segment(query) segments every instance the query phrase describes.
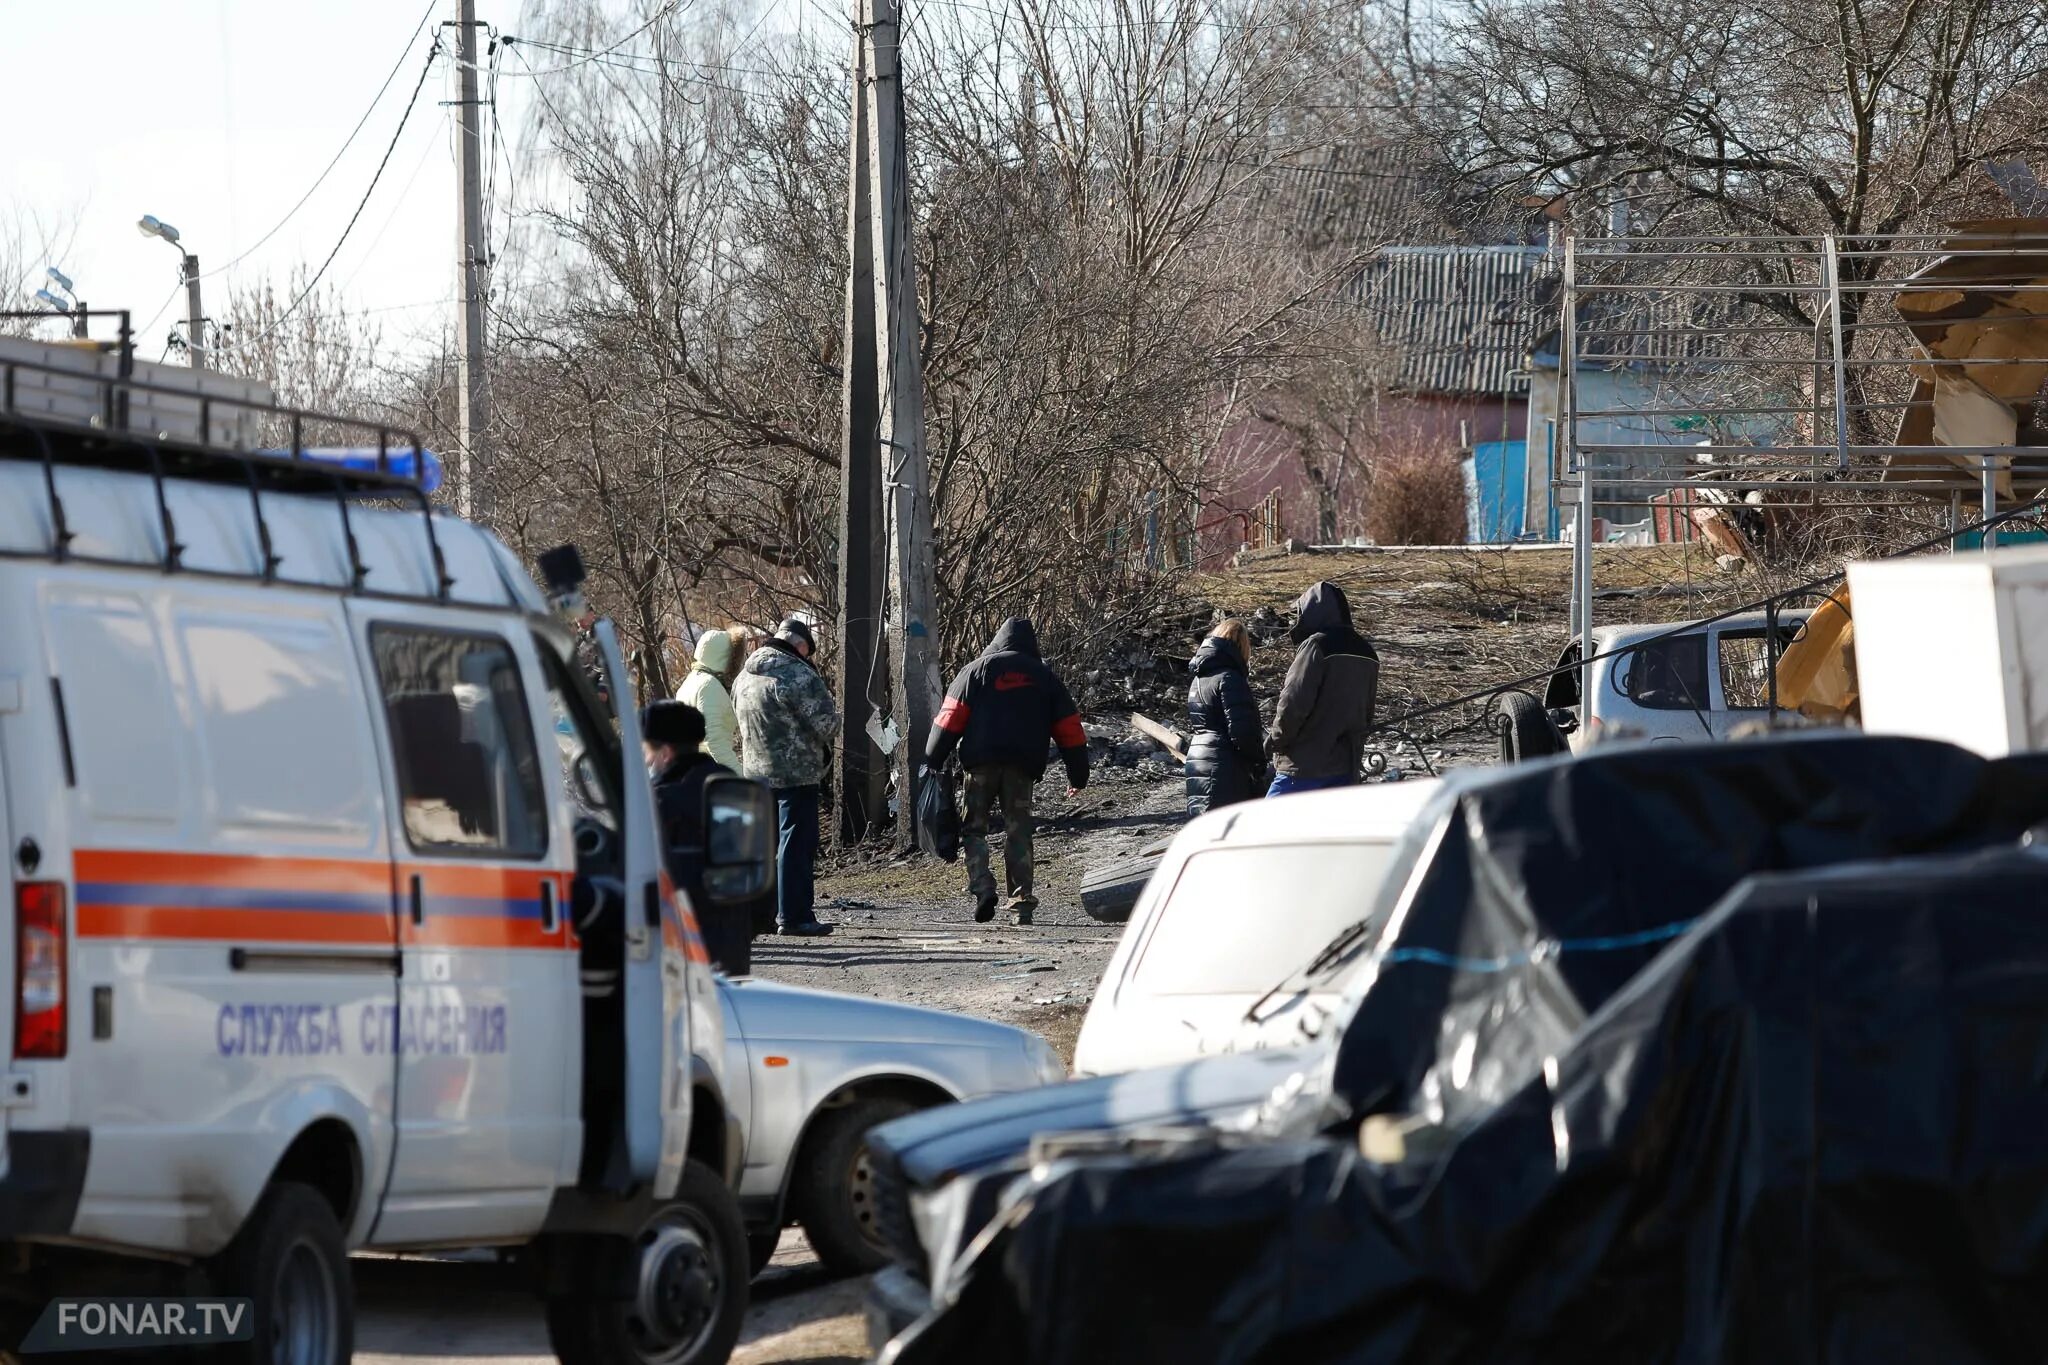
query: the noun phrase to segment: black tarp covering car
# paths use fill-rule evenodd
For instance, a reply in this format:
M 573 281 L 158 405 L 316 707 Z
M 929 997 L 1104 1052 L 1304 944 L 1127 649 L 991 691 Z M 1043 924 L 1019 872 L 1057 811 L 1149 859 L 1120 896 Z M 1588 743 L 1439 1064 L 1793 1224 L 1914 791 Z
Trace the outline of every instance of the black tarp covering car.
M 1201 1135 L 1166 1157 L 1091 1156 L 1048 1162 L 1013 1184 L 1002 1213 L 936 1295 L 944 1306 L 891 1345 L 893 1362 L 1411 1362 L 1582 1361 L 1964 1362 L 2048 1359 L 2048 855 L 2021 845 L 2048 816 L 2048 767 L 2033 759 L 1992 762 L 1918 740 L 1826 739 L 1619 751 L 1465 783 L 1419 821 L 1404 886 L 1391 890 L 1370 949 L 1379 963 L 1341 1037 L 1318 1122 L 1277 1140 Z M 1360 1155 L 1360 1115 L 1378 1135 L 1374 1161 Z

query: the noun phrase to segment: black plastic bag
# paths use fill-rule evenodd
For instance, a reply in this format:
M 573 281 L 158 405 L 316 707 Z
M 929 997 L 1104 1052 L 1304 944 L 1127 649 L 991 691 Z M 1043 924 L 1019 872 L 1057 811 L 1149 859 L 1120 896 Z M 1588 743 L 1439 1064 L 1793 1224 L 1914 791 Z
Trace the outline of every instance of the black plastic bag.
M 956 800 L 955 782 L 951 773 L 941 769 L 925 768 L 919 780 L 916 801 L 916 821 L 918 846 L 947 863 L 955 862 L 959 856 L 961 823 Z

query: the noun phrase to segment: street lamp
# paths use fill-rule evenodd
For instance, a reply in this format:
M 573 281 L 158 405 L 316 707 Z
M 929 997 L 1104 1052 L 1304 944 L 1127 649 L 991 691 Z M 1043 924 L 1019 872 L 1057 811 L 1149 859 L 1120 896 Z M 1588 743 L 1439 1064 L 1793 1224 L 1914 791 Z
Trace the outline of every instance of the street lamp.
M 46 267 L 46 276 L 62 293 L 54 293 L 48 288 L 37 289 L 34 298 L 49 308 L 52 313 L 71 317 L 73 321 L 73 337 L 83 340 L 87 335 L 87 309 L 85 303 L 77 298 L 73 281 L 56 267 Z
M 201 300 L 199 260 L 197 256 L 180 248 L 182 255 L 182 270 L 188 298 L 188 318 L 187 351 L 192 368 L 206 368 L 203 355 L 204 343 L 204 316 Z M 137 223 L 138 230 L 143 236 L 159 238 L 177 248 L 181 235 L 176 228 L 152 215 L 144 215 Z

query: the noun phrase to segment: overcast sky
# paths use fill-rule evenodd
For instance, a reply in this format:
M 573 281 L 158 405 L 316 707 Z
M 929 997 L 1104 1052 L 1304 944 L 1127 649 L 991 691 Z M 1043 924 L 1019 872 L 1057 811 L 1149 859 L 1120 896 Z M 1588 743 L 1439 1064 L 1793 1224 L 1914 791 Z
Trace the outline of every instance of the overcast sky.
M 219 315 L 228 285 L 250 285 L 269 275 L 281 289 L 295 263 L 318 264 L 334 246 L 392 138 L 440 21 L 453 15 L 451 1 L 379 0 L 88 0 L 84 3 L 0 0 L 10 58 L 0 97 L 8 134 L 0 139 L 0 210 L 74 223 L 76 237 L 57 263 L 93 307 L 131 307 L 139 327 L 171 299 L 179 275 L 175 249 L 138 233 L 134 223 L 146 212 L 176 226 L 206 272 L 226 266 L 279 224 L 342 146 L 396 63 L 399 69 L 355 141 L 305 207 L 246 259 L 204 280 L 209 315 Z M 437 62 L 372 198 L 327 276 L 382 325 L 387 346 L 398 350 L 448 324 L 455 269 L 456 203 L 449 111 L 454 64 Z M 499 113 L 509 155 L 525 112 L 526 80 L 504 80 Z M 182 296 L 141 339 L 142 354 L 155 359 Z M 516 0 L 483 1 L 478 14 L 509 29 L 516 23 Z

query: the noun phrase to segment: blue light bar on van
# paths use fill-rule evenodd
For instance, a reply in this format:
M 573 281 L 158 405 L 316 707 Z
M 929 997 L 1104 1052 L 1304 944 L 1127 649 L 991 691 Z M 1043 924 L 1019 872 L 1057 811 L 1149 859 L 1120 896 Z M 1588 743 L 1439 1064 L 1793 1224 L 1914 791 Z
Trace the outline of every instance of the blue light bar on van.
M 441 460 L 431 451 L 421 450 L 421 469 L 415 470 L 412 449 L 408 447 L 391 449 L 386 455 L 380 471 L 379 452 L 373 448 L 333 447 L 305 447 L 300 453 L 303 458 L 333 464 L 354 472 L 369 474 L 382 473 L 417 482 L 426 493 L 439 491 L 443 482 L 444 472 Z M 258 453 L 279 458 L 292 458 L 289 450 L 265 450 Z

